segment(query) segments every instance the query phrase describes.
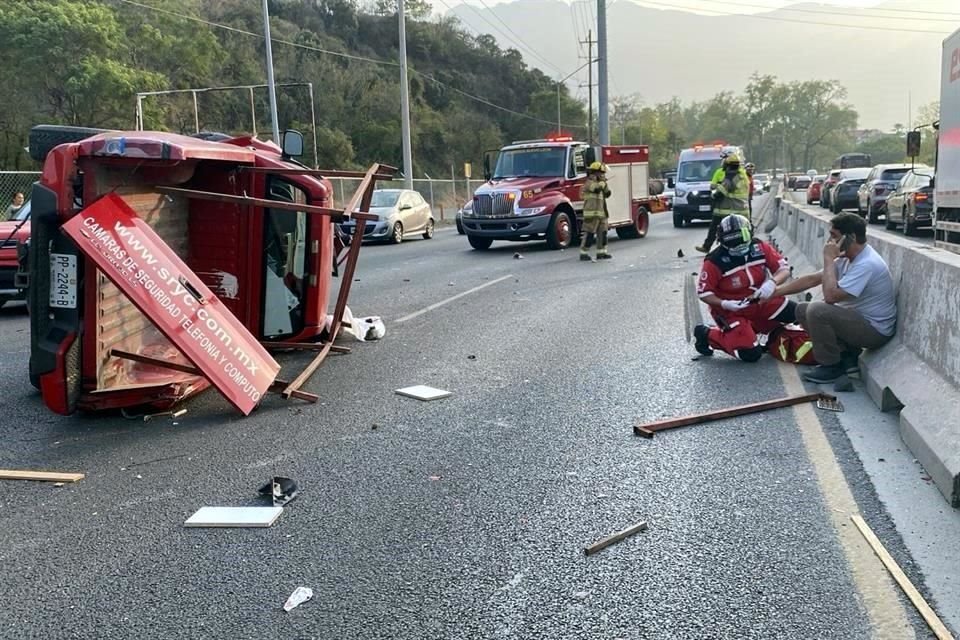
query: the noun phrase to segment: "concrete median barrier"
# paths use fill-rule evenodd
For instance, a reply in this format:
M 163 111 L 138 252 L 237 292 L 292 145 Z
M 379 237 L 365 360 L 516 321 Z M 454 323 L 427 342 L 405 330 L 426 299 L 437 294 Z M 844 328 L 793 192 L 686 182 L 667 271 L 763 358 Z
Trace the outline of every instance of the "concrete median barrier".
M 888 264 L 897 287 L 898 319 L 896 337 L 884 348 L 863 354 L 860 361 L 861 375 L 871 398 L 884 411 L 900 409 L 900 431 L 902 439 L 953 507 L 960 507 L 960 255 L 891 234 L 878 233 L 869 229 L 868 241 L 883 257 Z M 831 214 L 784 199 L 776 210 L 775 225 L 771 225 L 767 235 L 788 255 L 797 276 L 822 267 L 822 250 L 828 236 Z

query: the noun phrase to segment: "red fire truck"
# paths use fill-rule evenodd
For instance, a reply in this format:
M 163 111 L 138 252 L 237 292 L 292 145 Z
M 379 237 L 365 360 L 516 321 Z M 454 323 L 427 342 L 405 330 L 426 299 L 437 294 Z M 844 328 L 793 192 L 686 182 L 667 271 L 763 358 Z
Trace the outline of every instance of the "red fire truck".
M 30 377 L 50 409 L 58 413 L 146 405 L 163 409 L 212 385 L 245 414 L 253 410 L 268 391 L 312 401 L 316 398 L 299 387 L 331 350 L 343 314 L 361 239 L 359 235 L 347 247 L 332 222 L 364 217 L 375 182 L 393 173 L 376 165 L 364 174 L 309 170 L 294 159 L 302 152 L 303 138 L 297 131 L 284 132 L 283 148 L 249 137 L 213 141 L 166 133 L 108 131 L 33 154 L 45 159 L 41 180 L 33 188 L 30 243 L 22 253 L 31 317 Z M 296 347 L 319 352 L 309 367 L 289 383 L 277 379 L 280 368 L 268 352 Z M 360 187 L 343 210 L 334 209 L 329 176 L 363 177 Z M 334 311 L 333 326 L 326 330 L 332 271 L 345 262 L 345 271 Z
M 471 246 L 478 250 L 488 249 L 495 240 L 522 241 L 545 239 L 551 249 L 565 248 L 576 242 L 582 218 L 581 189 L 586 180 L 586 168 L 595 158 L 608 166 L 607 177 L 613 194 L 608 201 L 609 225 L 622 238 L 640 238 L 647 234 L 650 214 L 668 210 L 666 200 L 649 194 L 648 166 L 649 151 L 647 146 L 606 146 L 595 149 L 570 137 L 555 137 L 541 140 L 519 141 L 498 150 L 495 166 L 492 162 L 493 151 L 486 153 L 483 164 L 485 183 L 479 187 L 460 213 L 460 224 Z

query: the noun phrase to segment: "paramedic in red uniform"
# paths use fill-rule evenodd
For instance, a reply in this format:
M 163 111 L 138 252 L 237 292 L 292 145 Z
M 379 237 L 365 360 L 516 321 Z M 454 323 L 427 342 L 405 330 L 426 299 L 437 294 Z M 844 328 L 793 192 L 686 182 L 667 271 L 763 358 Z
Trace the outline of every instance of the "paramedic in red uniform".
M 698 297 L 708 305 L 717 326 L 697 325 L 694 329 L 696 350 L 703 355 L 712 355 L 714 349 L 719 349 L 745 362 L 755 362 L 762 356 L 763 350 L 758 340 L 758 333 L 766 334 L 781 325 L 795 322 L 796 303 L 781 296 L 773 297 L 774 290 L 790 278 L 790 272 L 786 260 L 770 245 L 752 237 L 750 221 L 739 215 L 728 215 L 720 223 L 718 233 L 721 245 L 705 257 L 698 281 Z

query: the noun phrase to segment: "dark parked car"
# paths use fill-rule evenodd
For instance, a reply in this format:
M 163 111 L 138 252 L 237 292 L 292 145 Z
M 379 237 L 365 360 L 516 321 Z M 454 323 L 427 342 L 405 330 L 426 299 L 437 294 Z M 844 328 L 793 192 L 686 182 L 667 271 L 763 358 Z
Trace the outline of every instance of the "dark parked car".
M 858 213 L 866 217 L 869 223 L 879 223 L 880 217 L 886 213 L 886 199 L 894 192 L 903 176 L 912 168 L 908 164 L 882 164 L 874 166 L 868 176 L 865 184 L 861 187 L 858 197 Z M 916 169 L 931 171 L 928 167 L 918 165 Z
M 904 175 L 895 191 L 886 201 L 886 229 L 892 230 L 902 224 L 906 236 L 916 236 L 920 227 L 932 227 L 933 199 L 932 170 L 924 171 L 919 169 L 909 171 Z
M 841 169 L 836 169 L 829 172 L 821 188 L 821 191 L 819 203 L 822 208 L 829 208 L 830 202 L 830 190 L 840 179 Z
M 858 199 L 858 191 L 860 187 L 865 181 L 865 177 L 852 177 L 850 178 L 842 178 L 831 190 L 831 199 L 830 210 L 835 213 L 839 213 L 846 209 L 852 209 L 857 208 Z

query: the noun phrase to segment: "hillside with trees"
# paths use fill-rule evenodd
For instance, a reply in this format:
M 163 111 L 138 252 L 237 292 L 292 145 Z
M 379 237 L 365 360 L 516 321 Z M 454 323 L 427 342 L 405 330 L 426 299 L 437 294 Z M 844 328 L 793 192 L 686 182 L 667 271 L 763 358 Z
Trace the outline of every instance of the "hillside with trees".
M 32 0 L 0 5 L 0 76 L 5 90 L 0 96 L 0 170 L 37 168 L 23 150 L 31 125 L 45 123 L 128 129 L 135 127 L 136 93 L 263 84 L 266 75 L 261 4 L 247 0 Z M 312 145 L 310 97 L 305 83 L 313 84 L 317 147 L 320 167 L 361 167 L 375 161 L 401 165 L 397 18 L 394 0 L 271 0 L 271 25 L 281 127 L 300 128 Z M 432 18 L 426 0 L 411 0 L 407 31 L 415 176 L 444 177 L 467 161 L 477 163 L 484 152 L 511 140 L 539 138 L 557 127 L 557 84 L 555 79 L 528 65 L 516 49 L 502 49 L 492 36 L 469 33 L 453 18 Z M 857 150 L 857 114 L 838 81 L 826 80 L 782 82 L 773 76 L 754 73 L 745 89 L 723 91 L 709 100 L 684 104 L 678 99 L 646 106 L 640 96 L 614 98 L 610 108 L 611 142 L 650 144 L 653 171 L 671 167 L 679 150 L 693 142 L 723 140 L 743 144 L 760 167 L 823 168 L 839 153 Z M 269 134 L 267 93 L 261 89 L 198 92 L 196 116 L 191 93 L 144 98 L 145 128 L 192 133 L 196 130 Z M 560 85 L 562 128 L 581 138 L 586 137 L 587 108 Z M 880 161 L 902 158 L 903 128 L 859 142 Z M 924 153 L 932 157 L 932 145 L 927 140 Z

